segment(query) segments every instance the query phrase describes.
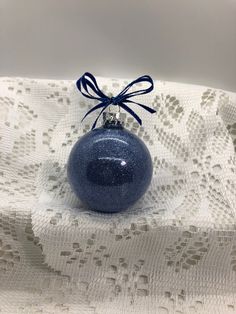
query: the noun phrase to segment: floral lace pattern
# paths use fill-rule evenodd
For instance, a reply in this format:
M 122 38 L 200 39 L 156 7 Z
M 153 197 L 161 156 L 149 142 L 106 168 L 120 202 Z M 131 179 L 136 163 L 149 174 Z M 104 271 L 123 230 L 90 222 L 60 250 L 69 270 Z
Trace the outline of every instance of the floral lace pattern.
M 126 114 L 126 128 L 139 136 L 147 145 L 153 158 L 154 174 L 150 188 L 142 199 L 127 211 L 116 214 L 102 214 L 86 210 L 73 194 L 67 181 L 66 166 L 68 155 L 75 142 L 88 131 L 94 118 L 92 113 L 82 125 L 80 119 L 95 103 L 80 97 L 73 81 L 39 80 L 16 78 L 0 78 L 0 278 L 1 282 L 0 313 L 61 313 L 122 314 L 141 313 L 145 314 L 236 313 L 236 191 L 236 94 L 207 87 L 156 81 L 154 92 L 142 97 L 142 102 L 156 109 L 158 113 L 150 115 L 135 107 L 144 122 L 140 127 L 134 119 Z M 99 78 L 99 82 L 104 90 L 115 94 L 129 82 L 123 80 Z

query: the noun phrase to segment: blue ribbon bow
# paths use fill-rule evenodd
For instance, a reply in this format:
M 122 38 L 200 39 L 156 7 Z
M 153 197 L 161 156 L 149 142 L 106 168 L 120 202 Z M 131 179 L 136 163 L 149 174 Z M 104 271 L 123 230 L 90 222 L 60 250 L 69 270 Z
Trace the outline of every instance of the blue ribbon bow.
M 132 109 L 128 107 L 126 103 L 131 103 L 136 104 L 140 106 L 144 109 L 151 113 L 155 113 L 155 110 L 145 105 L 138 103 L 134 101 L 130 100 L 130 98 L 136 96 L 146 94 L 152 91 L 154 86 L 152 78 L 150 76 L 146 75 L 140 77 L 128 84 L 117 96 L 113 97 L 109 97 L 103 93 L 99 87 L 95 78 L 91 73 L 87 72 L 76 82 L 77 87 L 82 94 L 83 95 L 88 98 L 97 100 L 100 102 L 87 112 L 83 118 L 82 121 L 92 112 L 102 107 L 102 109 L 93 124 L 92 129 L 96 127 L 97 122 L 102 113 L 111 105 L 117 105 L 125 110 L 133 116 L 141 126 L 142 125 L 142 121 L 136 113 Z M 138 90 L 128 93 L 127 92 L 132 86 L 142 82 L 146 82 L 150 83 L 150 87 L 143 89 Z

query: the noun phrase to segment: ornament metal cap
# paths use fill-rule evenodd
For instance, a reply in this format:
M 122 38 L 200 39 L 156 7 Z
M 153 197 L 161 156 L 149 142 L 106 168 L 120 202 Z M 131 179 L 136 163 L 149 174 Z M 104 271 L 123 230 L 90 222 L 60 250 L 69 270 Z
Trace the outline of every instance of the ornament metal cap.
M 114 125 L 120 125 L 124 126 L 125 120 L 125 114 L 120 112 L 114 112 L 106 111 L 104 112 L 103 113 L 103 125 L 111 124 Z

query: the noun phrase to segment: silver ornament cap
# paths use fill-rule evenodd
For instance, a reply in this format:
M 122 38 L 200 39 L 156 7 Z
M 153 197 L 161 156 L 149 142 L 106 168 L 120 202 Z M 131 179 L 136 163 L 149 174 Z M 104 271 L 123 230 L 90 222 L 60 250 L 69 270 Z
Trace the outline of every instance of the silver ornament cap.
M 103 125 L 108 124 L 118 125 L 122 125 L 123 126 L 125 122 L 125 114 L 120 112 L 113 112 L 107 111 L 103 113 Z

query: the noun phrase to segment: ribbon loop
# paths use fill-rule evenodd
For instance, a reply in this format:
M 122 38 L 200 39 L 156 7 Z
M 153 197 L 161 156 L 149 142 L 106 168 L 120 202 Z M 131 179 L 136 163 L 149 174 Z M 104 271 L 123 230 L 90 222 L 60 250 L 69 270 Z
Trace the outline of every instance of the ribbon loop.
M 93 124 L 92 129 L 94 129 L 99 118 L 106 108 L 111 105 L 119 106 L 125 110 L 134 117 L 135 120 L 142 126 L 142 121 L 138 115 L 130 108 L 126 105 L 129 103 L 135 104 L 141 107 L 146 110 L 150 113 L 155 113 L 155 110 L 145 105 L 136 102 L 129 99 L 132 97 L 149 93 L 153 90 L 154 86 L 152 78 L 150 76 L 146 75 L 140 77 L 128 84 L 117 96 L 113 97 L 109 97 L 102 92 L 98 85 L 95 77 L 91 73 L 87 72 L 77 80 L 76 84 L 78 89 L 82 94 L 84 96 L 90 99 L 94 99 L 99 101 L 99 103 L 87 112 L 83 118 L 82 121 L 92 112 L 100 108 L 102 108 L 98 116 Z M 150 83 L 150 86 L 146 88 L 142 89 L 138 89 L 129 93 L 128 94 L 129 89 L 135 85 L 139 86 L 138 85 L 144 82 Z

